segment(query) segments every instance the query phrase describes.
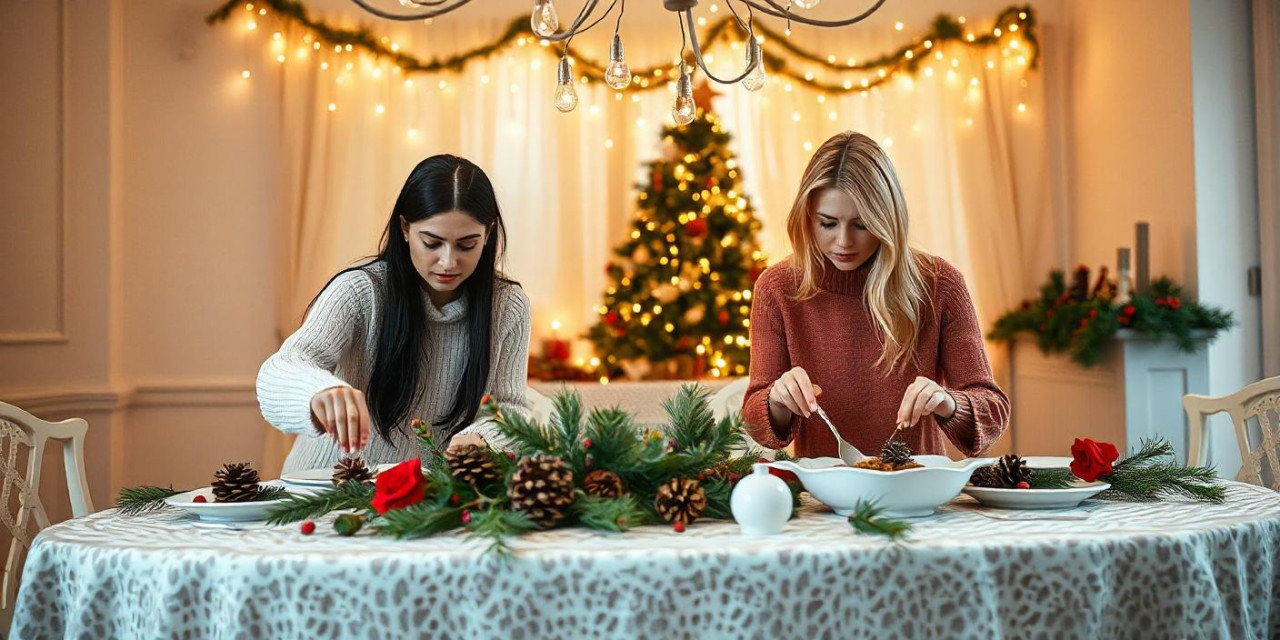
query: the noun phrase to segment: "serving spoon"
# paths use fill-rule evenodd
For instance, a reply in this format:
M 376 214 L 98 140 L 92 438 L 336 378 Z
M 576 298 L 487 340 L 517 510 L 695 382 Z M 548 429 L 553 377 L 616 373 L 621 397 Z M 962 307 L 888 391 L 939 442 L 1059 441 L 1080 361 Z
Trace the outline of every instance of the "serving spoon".
M 867 456 L 854 446 L 843 439 L 834 425 L 821 407 L 817 406 L 816 412 L 829 427 L 838 444 L 839 457 L 846 464 L 851 466 L 867 458 Z

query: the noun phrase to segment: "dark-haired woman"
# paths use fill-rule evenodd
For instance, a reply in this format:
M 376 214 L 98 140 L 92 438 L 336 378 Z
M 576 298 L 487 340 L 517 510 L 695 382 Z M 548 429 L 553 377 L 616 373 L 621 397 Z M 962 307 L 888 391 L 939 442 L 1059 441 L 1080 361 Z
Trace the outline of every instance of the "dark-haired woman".
M 359 452 L 367 464 L 399 462 L 420 455 L 409 423 L 416 417 L 429 421 L 436 442 L 447 447 L 494 438 L 492 424 L 476 420 L 483 396 L 490 395 L 504 410 L 527 411 L 525 395 L 530 318 L 530 303 L 518 284 L 503 277 L 496 266 L 504 243 L 504 226 L 491 183 L 481 168 L 462 158 L 440 154 L 418 163 L 404 184 L 385 229 L 379 254 L 369 262 L 338 272 L 312 302 L 302 325 L 263 365 L 257 378 L 257 393 L 264 418 L 282 431 L 300 435 L 282 468 L 286 471 L 334 466 L 341 457 Z

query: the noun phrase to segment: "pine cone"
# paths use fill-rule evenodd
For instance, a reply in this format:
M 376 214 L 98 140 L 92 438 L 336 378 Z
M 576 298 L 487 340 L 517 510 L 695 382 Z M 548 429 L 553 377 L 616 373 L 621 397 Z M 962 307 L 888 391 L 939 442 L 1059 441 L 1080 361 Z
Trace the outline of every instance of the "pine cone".
M 912 449 L 902 440 L 891 439 L 883 446 L 880 456 L 881 461 L 895 465 L 903 465 L 912 461 Z
M 1032 473 L 1024 459 L 1016 455 L 1010 454 L 1001 457 L 997 464 L 992 466 L 993 475 L 1004 488 L 1014 488 L 1021 482 L 1029 481 Z
M 260 492 L 258 472 L 246 463 L 224 464 L 222 469 L 216 470 L 212 488 L 216 502 L 246 502 L 255 500 Z
M 977 487 L 1000 488 L 1016 488 L 1019 482 L 1030 481 L 1031 471 L 1027 466 L 1025 460 L 1018 456 L 1010 454 L 1001 457 L 996 464 L 977 469 L 971 476 L 970 483 Z
M 969 483 L 977 487 L 996 488 L 1000 487 L 999 481 L 994 475 L 994 466 L 985 466 L 977 469 L 972 474 Z
M 625 489 L 621 479 L 616 473 L 606 470 L 596 470 L 589 473 L 584 480 L 584 490 L 589 495 L 601 498 L 617 498 L 623 494 Z
M 495 480 L 499 475 L 492 454 L 486 445 L 470 444 L 459 447 L 451 448 L 445 451 L 444 457 L 454 477 L 463 482 L 475 486 L 479 486 Z
M 565 517 L 567 510 L 574 498 L 574 487 L 572 473 L 564 461 L 554 456 L 542 454 L 522 459 L 512 477 L 507 493 L 514 509 L 523 512 L 542 528 L 549 528 Z
M 667 522 L 678 522 L 684 525 L 691 524 L 700 516 L 707 503 L 705 493 L 697 481 L 689 478 L 675 478 L 659 487 L 654 505 L 656 512 Z
M 373 473 L 360 458 L 343 458 L 334 468 L 332 479 L 332 483 L 336 486 L 346 481 L 351 480 L 358 482 L 371 482 L 373 479 Z

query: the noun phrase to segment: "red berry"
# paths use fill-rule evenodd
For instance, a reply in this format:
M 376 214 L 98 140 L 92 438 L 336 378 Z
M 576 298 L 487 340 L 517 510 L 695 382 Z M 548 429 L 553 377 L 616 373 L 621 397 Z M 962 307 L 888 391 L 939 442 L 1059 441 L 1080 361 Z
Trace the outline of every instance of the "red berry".
M 1123 311 L 1125 315 L 1130 316 L 1134 315 L 1137 311 L 1133 305 L 1126 305 Z
M 591 448 L 592 444 L 592 439 L 588 438 L 583 441 L 583 447 L 587 449 Z
M 1046 325 L 1042 323 L 1042 324 L 1039 325 L 1039 330 L 1043 332 L 1044 331 L 1046 330 Z
M 684 523 L 680 521 L 676 521 L 673 525 L 673 530 L 678 533 L 684 532 L 686 527 Z
M 300 528 L 301 533 L 305 535 L 310 535 L 314 533 L 316 526 L 314 522 L 308 520 L 301 523 Z
M 457 506 L 456 505 L 460 504 L 460 495 L 455 493 L 456 494 L 452 494 L 449 500 L 450 504 Z
M 1046 312 L 1046 316 L 1052 318 L 1054 314 L 1054 311 L 1052 310 L 1047 310 Z
M 1170 307 L 1175 310 L 1179 309 L 1181 304 L 1180 299 L 1176 298 L 1170 298 L 1169 303 Z
M 1022 481 L 1017 484 L 1017 488 L 1020 489 L 1029 489 L 1029 483 L 1025 481 Z
M 207 500 L 205 496 L 201 495 L 198 495 L 193 498 L 193 502 L 198 503 L 207 503 Z
M 516 454 L 509 452 L 508 451 L 507 456 L 509 460 L 510 461 L 514 461 L 516 458 Z
M 489 395 L 487 394 L 483 396 L 481 401 L 482 405 L 486 405 L 491 403 L 494 399 Z
M 470 523 L 472 519 L 470 510 L 463 510 L 461 514 L 461 521 L 465 524 Z
M 1098 314 L 1096 309 L 1092 309 L 1091 311 L 1090 309 L 1090 318 L 1097 318 Z

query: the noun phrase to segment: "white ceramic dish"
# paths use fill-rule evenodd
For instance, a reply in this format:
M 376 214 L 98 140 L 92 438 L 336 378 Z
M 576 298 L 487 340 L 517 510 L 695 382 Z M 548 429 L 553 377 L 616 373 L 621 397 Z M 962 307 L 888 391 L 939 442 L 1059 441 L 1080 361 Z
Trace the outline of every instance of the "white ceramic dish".
M 913 517 L 930 515 L 941 505 L 948 502 L 960 494 L 975 469 L 994 463 L 995 458 L 976 458 L 954 461 L 945 456 L 933 455 L 921 455 L 913 457 L 923 467 L 889 472 L 860 469 L 844 465 L 838 458 L 806 458 L 795 461 L 774 461 L 769 466 L 795 473 L 805 488 L 816 499 L 831 507 L 839 515 L 849 516 L 859 501 L 874 500 L 890 517 Z
M 332 478 L 333 468 L 319 468 L 317 469 L 303 470 L 282 474 L 281 480 L 288 484 L 317 488 L 326 487 L 333 487 Z M 374 476 L 396 465 L 390 464 L 382 464 L 373 466 Z
M 1011 489 L 968 486 L 964 488 L 963 492 L 973 497 L 984 506 L 1007 509 L 1028 510 L 1043 510 L 1076 508 L 1083 500 L 1091 498 L 1110 487 L 1109 483 L 1101 482 L 1085 483 L 1081 481 L 1076 486 L 1062 489 Z
M 202 521 L 217 523 L 250 522 L 265 520 L 269 511 L 283 502 L 284 498 L 267 501 L 243 502 L 216 502 L 211 486 L 175 495 L 165 499 L 166 504 L 195 515 Z M 197 495 L 203 495 L 208 502 L 193 502 Z M 280 486 L 279 482 L 263 482 L 262 486 Z

